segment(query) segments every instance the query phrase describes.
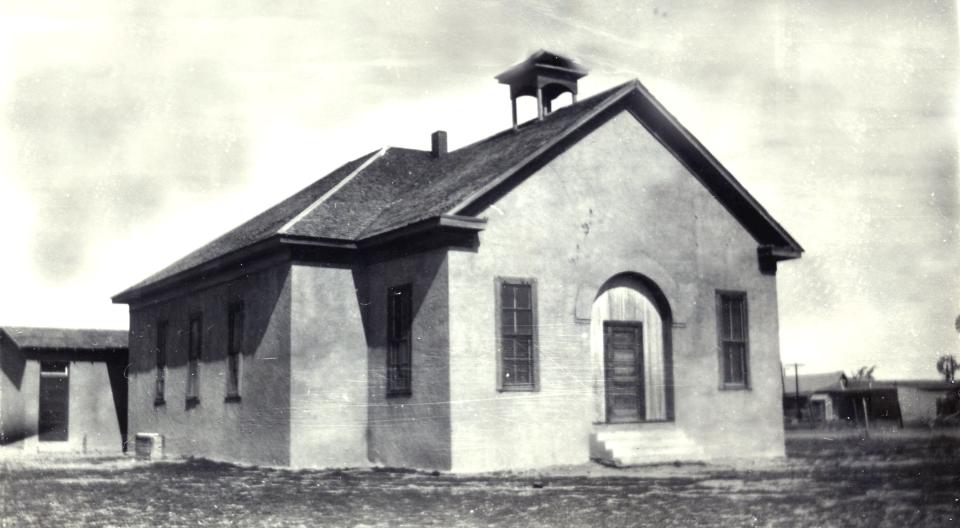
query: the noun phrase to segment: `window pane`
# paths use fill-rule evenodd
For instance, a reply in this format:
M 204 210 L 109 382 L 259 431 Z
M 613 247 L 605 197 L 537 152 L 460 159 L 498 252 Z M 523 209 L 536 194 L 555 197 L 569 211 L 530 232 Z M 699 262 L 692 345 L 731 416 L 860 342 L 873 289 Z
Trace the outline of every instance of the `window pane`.
M 532 306 L 531 299 L 531 287 L 528 285 L 515 285 L 516 307 L 521 308 L 529 308 Z
M 741 298 L 732 298 L 730 301 L 730 322 L 731 332 L 730 337 L 735 340 L 742 341 L 744 337 L 743 303 Z
M 189 338 L 189 357 L 193 359 L 199 358 L 201 355 L 201 323 L 199 318 L 191 319 L 190 323 Z
M 513 308 L 516 306 L 515 297 L 515 288 L 512 284 L 503 283 L 501 289 L 501 306 L 504 308 Z
M 732 334 L 731 329 L 731 315 L 730 298 L 726 295 L 722 295 L 720 298 L 720 312 L 717 324 L 719 329 L 721 338 L 724 339 L 730 339 Z
M 157 339 L 156 362 L 158 368 L 164 366 L 166 363 L 166 340 L 167 326 L 166 322 L 159 322 L 157 328 Z
M 516 376 L 515 359 L 511 358 L 504 358 L 503 363 L 503 381 L 504 385 L 508 385 L 516 383 Z
M 503 310 L 501 320 L 501 331 L 503 335 L 511 335 L 516 333 L 516 312 L 512 310 Z
M 726 360 L 725 382 L 730 383 L 744 383 L 745 379 L 744 374 L 744 356 L 745 349 L 743 344 L 737 343 L 727 343 L 725 346 L 724 356 Z
M 234 355 L 241 353 L 243 336 L 243 307 L 238 305 L 231 308 L 229 314 L 229 318 L 228 355 Z
M 514 381 L 519 384 L 529 384 L 531 381 L 530 365 L 528 361 L 524 360 L 518 360 L 516 363 L 516 377 Z
M 533 331 L 533 318 L 531 310 L 521 310 L 516 312 L 516 333 L 526 335 L 532 335 Z
M 532 357 L 531 352 L 530 341 L 527 339 L 518 338 L 514 340 L 515 342 L 515 357 L 518 359 L 522 359 L 527 360 Z
M 502 338 L 501 341 L 501 354 L 503 358 L 510 358 L 514 357 L 514 338 Z
M 227 391 L 228 395 L 236 395 L 238 391 L 238 377 L 239 372 L 238 367 L 238 357 L 232 354 L 228 356 L 228 386 Z
M 190 359 L 188 367 L 187 392 L 187 398 L 189 399 L 198 397 L 198 372 L 199 362 L 195 359 Z

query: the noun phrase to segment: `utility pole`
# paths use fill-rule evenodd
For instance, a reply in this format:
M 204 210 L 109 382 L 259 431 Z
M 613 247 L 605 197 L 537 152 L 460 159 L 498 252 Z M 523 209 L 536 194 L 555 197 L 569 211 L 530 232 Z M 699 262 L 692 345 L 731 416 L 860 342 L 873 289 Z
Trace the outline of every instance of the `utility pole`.
M 795 383 L 795 405 L 797 422 L 799 423 L 802 418 L 799 395 L 799 386 L 798 367 L 804 365 L 797 363 L 791 363 L 786 366 L 793 366 L 794 371 Z

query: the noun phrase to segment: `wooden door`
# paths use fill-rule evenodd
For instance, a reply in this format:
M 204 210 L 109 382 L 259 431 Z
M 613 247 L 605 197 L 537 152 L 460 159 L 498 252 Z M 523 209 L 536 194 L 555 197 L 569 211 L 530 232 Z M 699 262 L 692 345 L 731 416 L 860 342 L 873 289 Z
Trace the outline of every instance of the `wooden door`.
M 43 361 L 41 365 L 39 393 L 39 408 L 38 433 L 40 441 L 68 441 L 69 405 L 69 364 L 65 362 L 53 362 Z
M 605 385 L 607 422 L 614 423 L 637 422 L 644 420 L 644 409 L 643 386 L 642 325 L 637 322 L 609 322 L 604 322 L 605 352 Z

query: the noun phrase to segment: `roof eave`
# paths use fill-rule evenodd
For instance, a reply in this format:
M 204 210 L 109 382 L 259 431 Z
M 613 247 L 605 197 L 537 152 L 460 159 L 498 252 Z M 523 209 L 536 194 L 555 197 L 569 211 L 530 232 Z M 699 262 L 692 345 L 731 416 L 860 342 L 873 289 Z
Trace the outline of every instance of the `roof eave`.
M 247 259 L 253 259 L 282 247 L 279 243 L 279 237 L 275 236 L 206 261 L 199 265 L 184 270 L 156 281 L 140 284 L 127 289 L 111 297 L 111 301 L 115 304 L 130 304 L 143 299 L 148 296 L 162 292 L 186 281 L 200 277 L 206 274 L 215 272 L 225 267 Z
M 440 229 L 468 234 L 482 231 L 486 225 L 486 220 L 467 215 L 443 214 L 393 229 L 386 230 L 366 236 L 357 243 L 361 249 L 370 249 L 399 240 L 418 236 L 422 236 Z
M 360 250 L 372 249 L 397 241 L 428 235 L 440 231 L 468 234 L 478 232 L 485 228 L 486 220 L 469 216 L 457 215 L 442 215 L 371 235 L 358 241 L 284 234 L 279 234 L 258 243 L 210 260 L 201 265 L 193 267 L 157 281 L 130 288 L 112 297 L 112 302 L 118 304 L 131 304 L 162 293 L 185 282 L 201 278 L 246 260 L 257 258 L 270 253 L 295 248 L 307 248 L 311 250 L 325 250 L 350 253 Z

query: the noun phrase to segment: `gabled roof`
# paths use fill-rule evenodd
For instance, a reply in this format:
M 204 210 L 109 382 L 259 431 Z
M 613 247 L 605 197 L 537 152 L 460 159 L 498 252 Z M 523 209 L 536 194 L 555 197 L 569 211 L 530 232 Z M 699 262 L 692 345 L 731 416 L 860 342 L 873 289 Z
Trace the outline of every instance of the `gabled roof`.
M 385 236 L 423 223 L 447 222 L 463 229 L 482 230 L 482 222 L 473 217 L 485 204 L 621 111 L 630 111 L 699 179 L 776 260 L 800 257 L 801 247 L 699 142 L 670 115 L 636 79 L 554 111 L 541 121 L 533 120 L 437 158 L 427 151 L 388 147 L 350 162 L 294 195 L 113 298 L 115 302 L 127 302 L 197 271 L 214 261 L 231 258 L 258 244 L 319 242 L 347 249 L 362 248 Z
M 72 350 L 95 351 L 126 350 L 128 346 L 128 332 L 120 330 L 76 329 L 13 327 L 0 327 L 0 332 L 6 335 L 20 350 L 30 349 L 39 350 Z

